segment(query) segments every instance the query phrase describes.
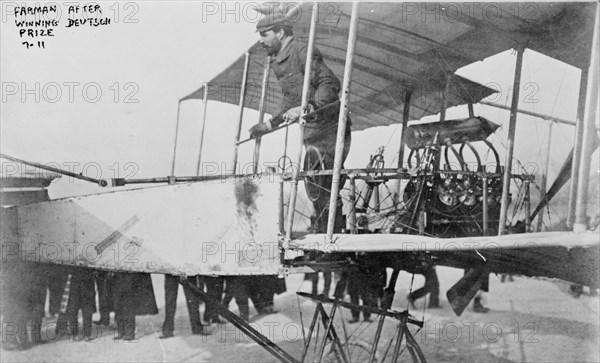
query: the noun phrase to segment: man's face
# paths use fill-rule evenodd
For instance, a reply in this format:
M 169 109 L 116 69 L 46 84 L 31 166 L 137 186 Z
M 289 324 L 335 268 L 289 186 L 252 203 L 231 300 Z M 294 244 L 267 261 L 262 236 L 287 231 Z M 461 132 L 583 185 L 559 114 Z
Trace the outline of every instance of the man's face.
M 277 55 L 281 49 L 282 44 L 281 39 L 283 31 L 276 33 L 272 30 L 268 30 L 266 31 L 260 32 L 260 42 L 266 50 L 268 55 L 273 56 Z

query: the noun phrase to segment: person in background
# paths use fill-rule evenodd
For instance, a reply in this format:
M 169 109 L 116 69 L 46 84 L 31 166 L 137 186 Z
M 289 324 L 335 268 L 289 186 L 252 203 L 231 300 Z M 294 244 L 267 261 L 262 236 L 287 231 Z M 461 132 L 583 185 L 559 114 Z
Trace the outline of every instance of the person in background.
M 162 332 L 161 339 L 166 339 L 174 336 L 174 321 L 177 305 L 177 299 L 180 279 L 183 279 L 180 276 L 165 274 L 165 319 L 162 328 Z M 199 308 L 200 300 L 185 283 L 183 287 L 190 323 L 192 334 L 197 335 L 208 335 L 212 331 L 205 329 L 201 321 Z M 197 276 L 183 277 L 190 283 L 199 287 Z
M 135 340 L 135 332 L 136 328 L 135 317 L 138 315 L 154 315 L 159 313 L 157 307 L 150 274 L 146 273 L 132 272 L 115 272 L 113 281 L 114 285 L 113 296 L 115 312 L 115 320 L 117 324 L 117 334 L 114 338 L 115 341 L 122 340 L 127 341 L 131 341 Z
M 229 304 L 234 297 L 239 310 L 240 316 L 244 321 L 249 321 L 249 296 L 247 287 L 252 276 L 229 276 L 225 278 L 225 294 L 222 305 L 226 308 L 229 308 Z
M 485 297 L 485 293 L 489 292 L 489 273 L 482 282 L 482 285 L 480 289 L 474 298 L 473 303 L 473 312 L 478 313 L 487 313 L 491 310 L 489 308 L 483 305 L 483 302 Z
M 81 267 L 73 267 L 69 269 L 70 283 L 68 299 L 65 317 L 68 322 L 70 334 L 76 342 L 82 340 L 89 342 L 93 340 L 92 335 L 92 316 L 95 310 L 95 298 L 94 271 L 90 269 Z M 83 336 L 79 338 L 78 331 L 78 315 L 80 309 L 82 313 L 83 331 Z
M 358 270 L 348 272 L 347 289 L 352 304 L 357 305 L 366 305 L 364 306 L 378 307 L 376 287 L 380 285 L 373 282 L 380 279 L 377 275 L 373 276 L 370 275 L 370 271 L 363 266 L 359 266 Z M 356 323 L 360 321 L 360 310 L 351 309 L 352 318 L 347 321 L 351 324 Z M 373 322 L 370 318 L 371 313 L 363 311 L 363 318 L 365 322 Z M 383 286 L 381 289 L 381 293 L 383 293 Z M 362 299 L 362 304 L 360 302 Z
M 61 267 L 57 267 L 56 265 L 52 265 L 48 264 L 48 280 L 49 302 L 49 313 L 50 317 L 54 317 L 58 315 L 60 311 L 60 307 L 65 286 L 67 278 L 67 274 L 65 274 Z
M 41 332 L 43 319 L 47 286 L 46 272 L 47 266 L 33 262 L 13 261 L 2 264 L 3 274 L 0 280 L 2 291 L 0 305 L 0 309 L 3 324 L 2 329 L 3 349 L 10 350 L 25 350 L 36 344 L 44 343 Z
M 98 321 L 94 321 L 94 324 L 103 326 L 108 327 L 110 326 L 110 313 L 114 311 L 113 302 L 113 273 L 106 271 L 100 271 L 95 272 L 95 280 L 98 293 L 98 297 L 100 318 Z
M 333 274 L 332 272 L 326 271 L 321 271 L 323 272 L 305 273 L 304 278 L 305 281 L 311 281 L 311 292 L 313 296 L 319 295 L 318 294 L 319 275 L 322 273 L 324 281 L 324 285 L 323 289 L 322 294 L 327 297 L 329 296 Z M 323 252 L 312 251 L 305 253 L 305 257 L 309 260 L 317 260 L 323 256 Z
M 224 285 L 224 278 L 217 276 L 205 276 L 206 293 L 216 302 L 221 303 L 223 297 Z M 224 322 L 220 320 L 219 315 L 214 307 L 210 304 L 206 304 L 204 314 L 204 322 L 208 324 L 214 323 L 219 324 Z
M 429 294 L 429 299 L 428 308 L 435 309 L 441 307 L 439 300 L 439 294 L 440 290 L 439 283 L 435 266 L 432 265 L 424 261 L 421 266 L 416 269 L 415 273 L 423 274 L 425 278 L 424 286 L 412 292 L 408 296 L 408 300 L 412 307 L 415 308 L 414 303 L 417 300 Z
M 263 276 L 258 276 L 250 277 L 251 280 L 249 285 L 250 297 L 259 315 L 260 314 L 273 314 L 278 312 L 274 308 L 274 294 L 280 294 L 286 291 L 285 280 L 273 275 L 265 275 Z

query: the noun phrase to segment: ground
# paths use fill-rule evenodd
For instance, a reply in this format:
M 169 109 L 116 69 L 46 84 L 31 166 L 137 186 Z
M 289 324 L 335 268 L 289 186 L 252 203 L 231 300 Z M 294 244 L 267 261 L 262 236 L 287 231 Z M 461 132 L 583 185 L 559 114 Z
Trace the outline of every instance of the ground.
M 600 362 L 599 345 L 599 298 L 585 295 L 576 299 L 568 294 L 568 284 L 515 276 L 514 282 L 501 283 L 499 276 L 492 275 L 486 305 L 492 309 L 488 314 L 476 314 L 469 307 L 459 318 L 452 312 L 448 302 L 442 297 L 442 309 L 423 309 L 424 301 L 418 301 L 411 313 L 419 320 L 424 318 L 425 326 L 414 335 L 429 362 Z M 53 331 L 55 319 L 45 318 L 44 336 L 49 342 L 21 351 L 0 350 L 1 362 L 266 362 L 278 361 L 262 348 L 234 328 L 232 324 L 214 325 L 215 334 L 210 336 L 191 335 L 183 294 L 180 290 L 176 320 L 175 338 L 158 340 L 164 314 L 163 276 L 153 274 L 153 281 L 160 312 L 157 316 L 137 316 L 137 342 L 113 342 L 115 331 L 106 329 L 96 331 L 96 341 L 82 342 L 56 338 Z M 299 275 L 292 275 L 287 278 L 288 292 L 277 296 L 275 302 L 278 314 L 255 316 L 250 320 L 254 326 L 295 358 L 300 359 L 303 343 L 302 328 L 307 331 L 314 309 L 314 303 L 296 296 L 295 291 L 310 291 L 310 284 Z M 349 337 L 367 342 L 372 341 L 377 323 L 343 324 L 341 319 L 348 320 L 350 312 L 341 308 L 336 316 L 337 331 L 343 332 L 344 326 Z M 394 308 L 400 310 L 408 307 L 406 298 L 411 282 L 411 275 L 402 272 L 398 281 Z M 461 270 L 438 267 L 442 295 L 462 274 Z M 395 330 L 393 322 L 385 320 L 378 357 L 382 358 Z M 422 276 L 415 276 L 414 289 L 424 284 Z M 237 306 L 233 302 L 230 307 L 237 313 Z M 310 352 L 314 352 L 313 343 Z

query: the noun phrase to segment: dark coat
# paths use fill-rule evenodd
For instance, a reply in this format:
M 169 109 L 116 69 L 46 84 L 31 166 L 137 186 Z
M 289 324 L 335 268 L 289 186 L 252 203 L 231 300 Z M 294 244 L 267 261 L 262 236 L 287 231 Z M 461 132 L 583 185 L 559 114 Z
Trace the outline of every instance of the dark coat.
M 44 315 L 44 308 L 46 296 L 46 283 L 44 266 L 40 264 L 31 262 L 13 262 L 2 265 L 2 290 L 0 307 L 5 322 L 21 322 L 26 321 L 41 322 Z
M 65 288 L 68 276 L 68 273 L 65 266 L 54 265 L 52 264 L 47 264 L 47 268 L 46 275 L 48 281 L 49 299 L 49 310 L 50 314 L 58 314 L 60 311 L 61 303 Z
M 67 314 L 77 314 L 78 310 L 88 310 L 94 312 L 96 308 L 94 276 L 94 270 L 80 267 L 75 267 L 70 270 L 71 278 L 69 294 L 69 298 L 67 306 Z
M 281 117 L 285 112 L 294 107 L 301 106 L 302 92 L 307 52 L 307 45 L 293 38 L 290 43 L 271 61 L 271 67 L 277 78 L 283 94 L 283 99 L 280 111 L 272 120 L 272 127 L 278 126 L 283 121 Z M 327 67 L 319 50 L 315 48 L 313 52 L 313 59 L 309 92 L 309 100 L 315 109 L 325 106 L 339 99 L 340 82 L 333 72 Z M 339 107 L 335 107 L 321 114 L 312 122 L 306 124 L 304 138 L 307 141 L 324 138 L 335 140 L 339 111 Z M 350 124 L 348 120 L 347 133 L 350 133 Z
M 114 311 L 113 294 L 113 275 L 107 271 L 98 270 L 100 271 L 96 271 L 96 275 L 95 277 L 98 294 L 99 306 L 100 313 L 103 314 L 109 313 Z
M 113 283 L 113 298 L 115 313 L 119 315 L 153 315 L 158 314 L 158 310 L 154 293 L 150 274 L 146 273 L 127 273 L 119 272 L 114 274 Z

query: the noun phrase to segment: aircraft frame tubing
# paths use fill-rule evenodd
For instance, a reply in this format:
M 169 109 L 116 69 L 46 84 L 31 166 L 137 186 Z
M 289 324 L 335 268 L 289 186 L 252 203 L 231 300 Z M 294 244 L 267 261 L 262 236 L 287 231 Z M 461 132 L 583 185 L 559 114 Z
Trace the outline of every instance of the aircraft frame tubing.
M 399 337 L 396 339 L 392 362 L 397 361 L 400 354 L 400 346 L 405 339 L 412 359 L 416 362 L 427 362 L 418 344 L 412 336 L 408 328 L 408 323 L 413 324 L 421 328 L 423 327 L 423 322 L 412 319 L 407 310 L 399 312 L 387 309 L 354 304 L 337 299 L 332 299 L 322 295 L 315 296 L 307 293 L 297 292 L 298 295 L 312 300 L 317 303 L 315 310 L 309 329 L 301 361 L 304 362 L 309 348 L 313 332 L 317 324 L 320 316 L 326 331 L 320 344 L 316 362 L 321 362 L 323 357 L 323 353 L 327 340 L 331 340 L 338 362 L 348 362 L 350 357 L 346 356 L 347 352 L 344 348 L 344 344 L 348 344 L 349 340 L 343 344 L 340 339 L 331 323 L 334 317 L 337 308 L 353 309 L 364 312 L 369 312 L 375 314 L 379 317 L 377 328 L 369 353 L 369 362 L 377 362 L 377 352 L 384 322 L 387 317 L 398 320 L 398 331 Z M 332 304 L 331 315 L 328 315 L 323 306 L 325 304 Z
M 299 363 L 299 362 L 275 343 L 263 335 L 243 319 L 232 312 L 200 289 L 196 286 L 185 279 L 181 279 L 179 283 L 188 288 L 207 305 L 215 309 L 218 313 L 220 315 L 227 320 L 270 353 L 282 362 L 287 363 Z

